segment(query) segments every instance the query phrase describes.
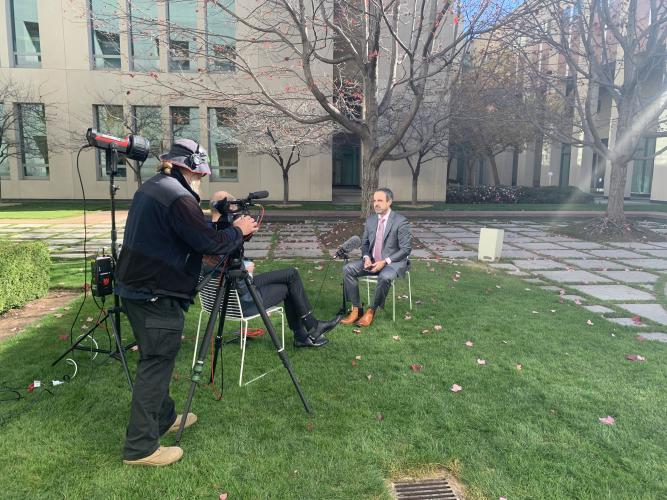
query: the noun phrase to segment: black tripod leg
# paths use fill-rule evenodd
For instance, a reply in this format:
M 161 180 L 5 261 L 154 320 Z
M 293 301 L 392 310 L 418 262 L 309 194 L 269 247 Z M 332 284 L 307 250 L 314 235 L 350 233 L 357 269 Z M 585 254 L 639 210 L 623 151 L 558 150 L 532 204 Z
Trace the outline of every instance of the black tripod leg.
M 187 416 L 191 407 L 196 387 L 201 378 L 204 364 L 210 345 L 217 318 L 217 314 L 211 313 L 204 336 L 199 348 L 197 359 L 192 370 L 191 383 L 188 393 L 187 399 L 182 414 Z M 225 316 L 228 305 L 231 286 L 230 280 L 226 279 L 223 287 L 219 287 L 213 306 L 212 311 L 220 311 L 221 321 Z M 179 444 L 185 427 L 186 418 L 182 418 L 176 437 L 176 443 Z M 222 310 L 220 308 L 222 303 Z
M 220 355 L 220 351 L 222 346 L 222 335 L 224 327 L 224 322 L 225 318 L 221 309 L 220 314 L 220 320 L 218 324 L 217 332 L 214 343 L 214 353 L 211 370 L 210 383 L 214 383 L 214 377 L 217 367 L 219 357 L 222 368 L 222 359 Z M 222 389 L 223 381 L 223 377 L 221 375 L 221 391 Z
M 109 317 L 109 313 L 107 310 L 104 315 L 98 320 L 96 324 L 92 327 L 84 334 L 68 349 L 57 359 L 53 362 L 51 366 L 54 366 L 66 356 L 78 347 L 81 342 L 91 335 L 96 328 Z
M 111 324 L 114 338 L 116 343 L 117 352 L 116 353 L 119 357 L 125 373 L 131 392 L 133 389 L 133 384 L 131 376 L 125 355 L 125 350 L 122 345 L 122 342 L 119 331 L 117 329 L 115 320 L 112 318 Z
M 302 390 L 290 363 L 283 346 L 281 346 L 276 335 L 272 324 L 267 314 L 260 296 L 250 278 L 247 275 L 243 278 L 266 328 L 277 351 L 278 355 L 287 371 L 300 398 L 306 411 L 312 415 L 313 412 Z

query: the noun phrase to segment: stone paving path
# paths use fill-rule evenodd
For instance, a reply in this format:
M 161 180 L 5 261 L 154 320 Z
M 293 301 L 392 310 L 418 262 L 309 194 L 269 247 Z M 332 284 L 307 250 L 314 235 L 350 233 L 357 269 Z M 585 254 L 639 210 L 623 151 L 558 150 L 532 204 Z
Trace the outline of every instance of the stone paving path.
M 476 261 L 479 235 L 482 226 L 505 230 L 501 262 L 488 264 L 493 268 L 517 276 L 584 307 L 592 313 L 601 315 L 612 323 L 637 328 L 645 338 L 667 342 L 667 327 L 667 310 L 657 301 L 657 296 L 667 297 L 667 286 L 662 279 L 667 275 L 667 242 L 617 243 L 600 244 L 551 234 L 545 230 L 545 223 L 536 219 L 500 220 L 490 219 L 421 220 L 412 223 L 413 234 L 423 247 L 413 250 L 412 259 L 440 259 L 456 261 Z M 335 248 L 325 248 L 318 236 L 331 230 L 340 221 L 330 220 L 305 221 L 300 223 L 265 223 L 259 233 L 244 246 L 248 258 L 288 259 L 297 257 L 323 259 L 332 254 Z M 14 241 L 43 240 L 47 242 L 54 258 L 84 258 L 84 233 L 82 224 L 19 223 L 0 223 L 0 237 Z M 86 251 L 89 256 L 103 248 L 110 252 L 110 223 L 96 220 L 88 225 Z M 667 222 L 644 221 L 640 224 L 658 233 L 667 234 Z M 119 241 L 122 245 L 123 221 L 118 226 Z M 645 329 L 656 329 L 655 333 L 643 333 Z M 659 282 L 661 289 L 655 290 Z

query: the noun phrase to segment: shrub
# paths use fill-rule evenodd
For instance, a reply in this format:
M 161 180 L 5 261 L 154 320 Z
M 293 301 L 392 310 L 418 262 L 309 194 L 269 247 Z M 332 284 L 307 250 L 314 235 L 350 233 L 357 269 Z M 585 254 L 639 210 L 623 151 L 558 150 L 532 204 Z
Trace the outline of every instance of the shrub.
M 593 202 L 594 197 L 590 194 L 586 193 L 575 187 L 560 187 L 556 186 L 548 187 L 504 186 L 449 186 L 447 192 L 447 203 L 510 203 L 531 203 L 535 204 L 544 203 L 554 204 L 575 203 L 587 204 Z
M 43 242 L 29 242 L 23 243 L 4 241 L 0 241 L 0 313 L 12 308 L 21 306 L 30 300 L 43 296 L 47 293 L 49 286 L 50 267 L 51 263 L 47 245 Z

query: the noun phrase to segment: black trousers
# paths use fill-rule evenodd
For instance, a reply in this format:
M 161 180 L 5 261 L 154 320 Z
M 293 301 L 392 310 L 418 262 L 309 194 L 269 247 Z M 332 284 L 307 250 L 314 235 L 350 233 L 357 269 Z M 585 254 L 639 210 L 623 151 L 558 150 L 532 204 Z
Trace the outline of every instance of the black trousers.
M 350 262 L 344 266 L 344 287 L 347 300 L 351 302 L 354 307 L 360 307 L 361 303 L 358 285 L 358 278 L 365 276 L 378 276 L 378 280 L 371 307 L 375 309 L 383 307 L 392 282 L 397 277 L 397 273 L 391 266 L 386 266 L 377 274 L 371 273 L 364 269 L 363 264 L 363 259 L 358 261 Z
M 161 297 L 155 301 L 123 299 L 123 307 L 128 317 L 139 347 L 139 356 L 124 449 L 123 458 L 129 460 L 135 460 L 151 455 L 159 446 L 159 439 L 176 420 L 175 405 L 169 394 L 169 387 L 177 355 L 180 349 L 184 322 L 184 312 L 178 300 L 166 297 Z
M 301 331 L 303 327 L 301 319 L 313 311 L 306 295 L 300 275 L 297 269 L 293 268 L 287 268 L 264 273 L 254 276 L 253 281 L 261 297 L 265 308 L 272 307 L 284 302 L 285 311 L 289 327 L 294 332 Z

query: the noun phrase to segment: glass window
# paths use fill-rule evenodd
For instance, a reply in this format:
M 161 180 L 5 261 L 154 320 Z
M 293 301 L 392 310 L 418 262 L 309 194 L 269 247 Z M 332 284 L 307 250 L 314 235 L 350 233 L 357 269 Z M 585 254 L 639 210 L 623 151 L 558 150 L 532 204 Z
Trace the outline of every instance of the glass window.
M 16 66 L 25 67 L 37 67 L 41 66 L 41 54 L 37 4 L 37 0 L 11 0 L 10 4 L 12 20 L 12 37 L 14 57 L 14 62 Z
M 195 71 L 194 57 L 196 52 L 196 36 L 195 32 L 197 27 L 197 0 L 181 0 L 168 2 L 169 38 L 169 71 Z
M 559 182 L 559 186 L 564 187 L 569 186 L 570 169 L 571 155 L 571 145 L 566 143 L 562 143 L 561 146 L 560 173 Z
M 48 178 L 49 174 L 48 157 L 48 150 L 45 115 L 43 104 L 32 104 L 18 104 L 19 120 L 19 134 L 21 154 L 21 160 L 23 167 L 23 173 L 24 177 L 44 177 Z
M 211 176 L 214 179 L 225 180 L 238 180 L 238 141 L 234 137 L 232 126 L 236 111 L 232 108 L 208 108 L 208 131 L 209 153 L 209 162 L 211 169 Z
M 235 54 L 236 21 L 233 16 L 225 11 L 217 5 L 211 3 L 207 3 L 206 17 L 207 31 L 207 47 L 208 69 L 212 71 L 235 71 L 235 66 L 234 62 Z M 220 4 L 233 12 L 236 4 L 234 0 L 221 0 Z
M 199 142 L 200 133 L 199 118 L 199 108 L 195 107 L 170 107 L 171 117 L 171 136 L 172 140 L 183 138 L 184 139 L 191 139 Z
M 157 3 L 153 0 L 133 0 L 130 4 L 131 56 L 131 68 L 135 71 L 159 71 L 159 30 L 157 8 Z
M 654 164 L 654 158 L 656 147 L 656 139 L 652 138 L 642 137 L 637 147 L 633 164 L 633 169 L 631 191 L 634 194 L 649 194 L 651 193 Z
M 98 132 L 105 133 L 118 137 L 123 137 L 127 135 L 127 131 L 125 127 L 125 122 L 122 105 L 95 105 L 95 121 Z M 106 154 L 103 150 L 97 149 L 98 177 L 102 179 L 108 178 L 109 173 L 106 167 Z M 123 160 L 119 158 L 116 177 L 126 177 L 127 166 Z
M 144 137 L 150 141 L 150 152 L 149 156 L 143 164 L 140 171 L 142 181 L 147 179 L 154 175 L 159 161 L 157 156 L 162 153 L 163 132 L 161 112 L 161 108 L 153 106 L 135 106 L 133 110 L 134 129 L 135 133 Z
M 89 4 L 91 17 L 91 32 L 94 61 L 93 65 L 94 69 L 120 69 L 121 65 L 120 56 L 120 33 L 118 0 L 89 0 Z

